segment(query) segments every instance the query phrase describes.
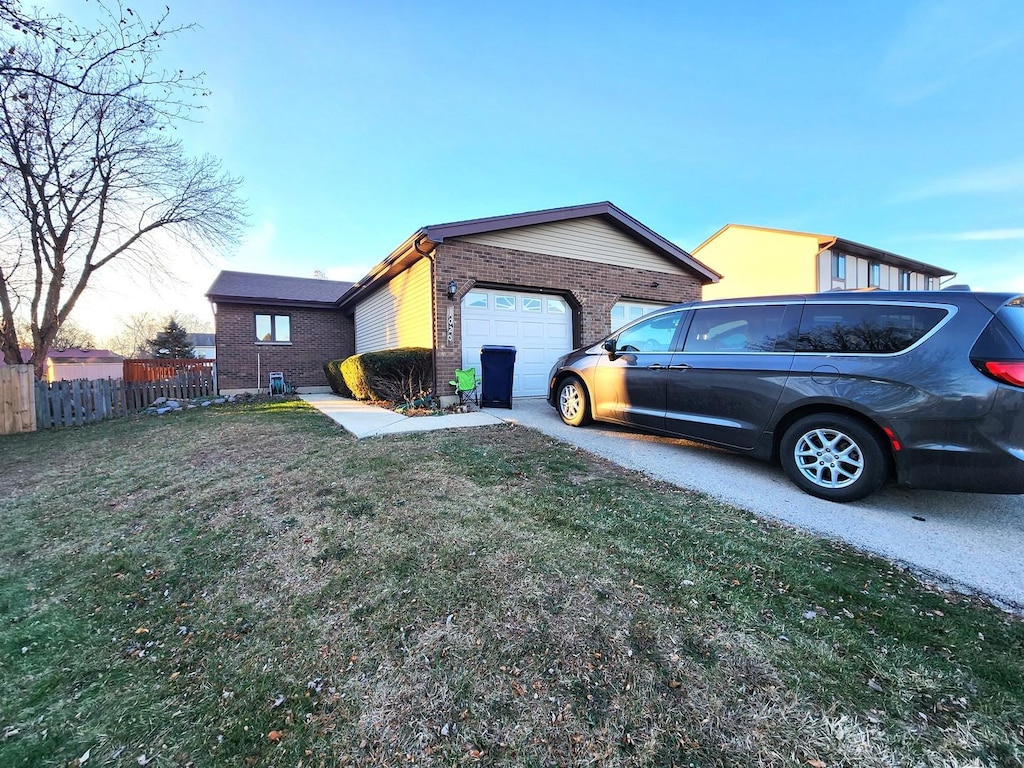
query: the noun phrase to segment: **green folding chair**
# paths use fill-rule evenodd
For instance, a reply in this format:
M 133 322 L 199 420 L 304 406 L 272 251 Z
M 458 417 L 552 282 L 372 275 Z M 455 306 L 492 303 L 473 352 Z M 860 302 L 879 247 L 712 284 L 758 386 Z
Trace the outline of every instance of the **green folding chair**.
M 454 372 L 455 379 L 448 383 L 455 387 L 456 393 L 459 397 L 461 406 L 473 401 L 479 408 L 478 381 L 475 371 L 475 367 L 463 370 L 459 369 Z

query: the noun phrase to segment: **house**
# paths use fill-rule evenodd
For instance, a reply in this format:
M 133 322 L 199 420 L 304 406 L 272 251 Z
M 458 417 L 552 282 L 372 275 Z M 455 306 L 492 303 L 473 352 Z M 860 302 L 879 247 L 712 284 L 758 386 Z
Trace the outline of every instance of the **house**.
M 817 292 L 839 289 L 939 290 L 942 278 L 954 276 L 954 272 L 835 236 L 733 224 L 728 224 L 694 249 L 694 256 L 711 265 L 724 276 L 720 282 L 706 286 L 704 293 L 706 299 Z
M 186 335 L 188 340 L 193 346 L 196 358 L 203 359 L 214 359 L 216 354 L 215 343 L 215 334 L 209 333 L 188 333 Z
M 483 345 L 507 345 L 516 347 L 513 396 L 545 395 L 550 366 L 562 353 L 599 339 L 624 321 L 657 307 L 700 298 L 703 286 L 717 282 L 721 275 L 609 202 L 590 204 L 426 226 L 416 230 L 356 284 L 222 271 L 207 293 L 215 308 L 219 384 L 223 391 L 267 388 L 269 371 L 281 371 L 300 391 L 326 387 L 322 362 L 364 352 L 400 347 L 427 347 L 434 352 L 436 393 L 452 395 L 449 383 L 456 369 L 474 367 L 480 372 L 480 350 Z
M 52 349 L 47 353 L 45 363 L 45 381 L 51 382 L 64 380 L 68 381 L 82 379 L 93 380 L 111 378 L 120 380 L 123 376 L 123 357 L 107 350 L 67 348 L 69 349 Z M 23 363 L 27 363 L 32 355 L 32 349 L 20 349 Z M 1 357 L 0 365 L 4 365 Z
M 303 391 L 328 391 L 322 365 L 327 361 L 354 354 L 352 319 L 345 318 L 338 308 L 338 301 L 353 283 L 228 271 L 221 271 L 206 295 L 215 307 L 215 350 L 219 390 L 225 394 L 268 389 L 270 372 L 283 372 L 286 381 Z

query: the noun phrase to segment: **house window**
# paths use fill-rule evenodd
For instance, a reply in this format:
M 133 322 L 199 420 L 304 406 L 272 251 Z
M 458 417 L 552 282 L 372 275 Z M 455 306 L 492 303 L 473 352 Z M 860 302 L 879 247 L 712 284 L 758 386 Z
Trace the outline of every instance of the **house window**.
M 907 270 L 900 270 L 899 277 L 899 290 L 910 290 L 910 272 Z
M 839 280 L 846 280 L 846 256 L 843 254 L 833 254 L 832 259 L 832 278 Z
M 869 267 L 868 283 L 869 287 L 880 287 L 880 280 L 881 268 L 879 262 L 872 262 Z
M 516 300 L 515 296 L 501 295 L 495 295 L 495 308 L 501 310 L 515 310 L 516 306 Z
M 290 343 L 290 315 L 255 314 L 255 337 L 257 342 L 274 343 Z
M 468 308 L 481 308 L 486 309 L 488 305 L 488 298 L 486 293 L 470 292 L 464 297 L 464 306 Z
M 547 301 L 547 312 L 550 314 L 566 314 L 566 304 L 560 299 L 553 299 L 549 298 Z
M 522 297 L 522 308 L 524 312 L 541 312 L 542 310 L 541 298 Z

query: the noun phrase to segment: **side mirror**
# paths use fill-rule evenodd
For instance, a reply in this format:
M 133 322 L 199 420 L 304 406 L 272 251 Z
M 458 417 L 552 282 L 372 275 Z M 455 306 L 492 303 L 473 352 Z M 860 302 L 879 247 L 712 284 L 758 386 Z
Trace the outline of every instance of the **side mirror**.
M 616 338 L 610 338 L 605 340 L 602 344 L 603 349 L 608 352 L 610 356 L 614 356 L 617 350 L 616 342 Z

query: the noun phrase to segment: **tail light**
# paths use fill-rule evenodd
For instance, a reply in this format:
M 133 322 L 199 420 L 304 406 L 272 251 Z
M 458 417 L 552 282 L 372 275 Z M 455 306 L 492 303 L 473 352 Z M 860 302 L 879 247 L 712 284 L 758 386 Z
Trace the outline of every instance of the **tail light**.
M 1000 382 L 1019 387 L 1024 387 L 1024 362 L 978 361 L 975 363 L 983 373 Z

